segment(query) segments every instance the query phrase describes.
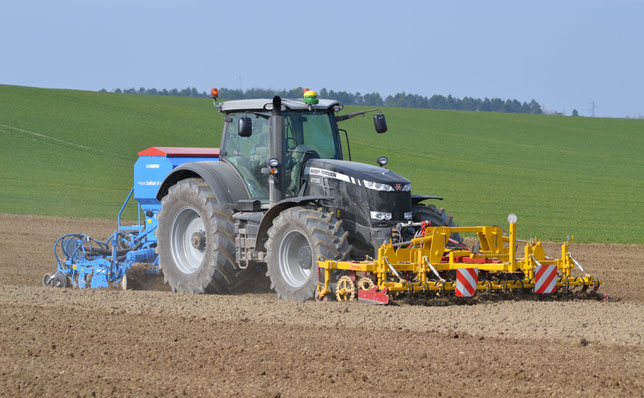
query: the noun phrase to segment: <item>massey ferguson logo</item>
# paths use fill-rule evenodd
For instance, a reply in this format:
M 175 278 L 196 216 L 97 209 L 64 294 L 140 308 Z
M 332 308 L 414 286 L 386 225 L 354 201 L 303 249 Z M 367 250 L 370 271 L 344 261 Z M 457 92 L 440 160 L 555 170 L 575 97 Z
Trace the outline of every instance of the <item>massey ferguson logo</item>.
M 402 189 L 402 185 L 400 184 L 396 184 L 394 187 L 396 191 L 400 191 Z
M 346 182 L 354 183 L 356 182 L 351 180 L 353 179 L 347 175 L 340 173 L 334 172 L 329 170 L 311 167 L 309 171 L 310 175 L 314 175 L 338 180 Z

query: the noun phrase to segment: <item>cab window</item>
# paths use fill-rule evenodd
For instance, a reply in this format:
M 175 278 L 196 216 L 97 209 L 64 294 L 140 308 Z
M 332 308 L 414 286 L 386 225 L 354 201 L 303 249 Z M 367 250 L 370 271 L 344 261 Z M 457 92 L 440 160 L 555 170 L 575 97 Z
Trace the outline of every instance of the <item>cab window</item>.
M 266 168 L 269 155 L 269 133 L 268 114 L 235 113 L 227 115 L 224 132 L 225 135 L 222 148 L 222 158 L 226 160 L 236 168 L 240 174 L 249 191 L 251 199 L 268 200 L 269 196 L 268 185 L 268 175 L 261 172 L 262 168 Z M 252 122 L 252 134 L 248 137 L 239 137 L 238 132 L 238 120 L 242 117 L 249 117 Z

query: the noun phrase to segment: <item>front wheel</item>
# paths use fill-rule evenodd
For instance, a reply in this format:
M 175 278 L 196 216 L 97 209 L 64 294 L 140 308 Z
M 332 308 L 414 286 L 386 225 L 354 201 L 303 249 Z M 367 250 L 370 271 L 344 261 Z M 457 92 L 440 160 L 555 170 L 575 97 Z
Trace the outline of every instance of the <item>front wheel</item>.
M 273 225 L 268 231 L 268 239 L 266 243 L 267 255 L 267 274 L 271 282 L 271 287 L 280 299 L 304 301 L 314 297 L 318 281 L 318 271 L 317 262 L 319 258 L 341 260 L 348 258 L 351 249 L 348 243 L 348 232 L 344 231 L 341 220 L 337 220 L 334 213 L 324 209 L 320 210 L 308 207 L 294 207 L 285 210 L 273 220 Z

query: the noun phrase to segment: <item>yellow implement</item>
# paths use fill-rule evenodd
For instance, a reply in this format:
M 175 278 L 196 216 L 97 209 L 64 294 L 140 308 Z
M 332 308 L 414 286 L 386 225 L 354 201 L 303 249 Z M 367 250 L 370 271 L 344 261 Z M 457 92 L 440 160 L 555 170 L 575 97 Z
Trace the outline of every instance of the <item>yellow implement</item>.
M 320 276 L 316 297 L 321 300 L 333 292 L 338 300 L 352 300 L 355 296 L 361 301 L 383 304 L 387 303 L 391 294 L 404 293 L 423 293 L 429 296 L 444 296 L 452 294 L 462 297 L 471 297 L 479 291 L 507 293 L 513 291 L 544 293 L 569 292 L 575 289 L 585 292 L 591 286 L 595 293 L 601 284 L 600 280 L 586 272 L 570 253 L 568 240 L 561 245 L 561 258 L 551 259 L 546 256 L 541 242 L 535 238 L 529 241 L 520 241 L 516 235 L 516 216 L 510 214 L 508 235 L 498 226 L 454 227 L 430 226 L 425 229 L 423 235 L 404 242 L 383 244 L 378 251 L 377 258 L 363 261 L 342 261 L 326 260 L 318 261 Z M 462 245 L 452 247 L 450 238 L 452 234 L 475 234 L 478 241 L 473 248 Z M 333 270 L 343 271 L 335 292 L 331 291 L 330 283 Z M 518 243 L 524 243 L 523 258 L 519 258 L 517 253 Z M 572 271 L 577 266 L 581 276 L 573 276 Z

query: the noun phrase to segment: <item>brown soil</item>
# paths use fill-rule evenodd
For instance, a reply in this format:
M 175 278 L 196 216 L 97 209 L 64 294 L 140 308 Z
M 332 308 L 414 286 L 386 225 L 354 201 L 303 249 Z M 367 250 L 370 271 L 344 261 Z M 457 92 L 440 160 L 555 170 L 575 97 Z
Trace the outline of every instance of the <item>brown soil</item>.
M 643 396 L 644 275 L 639 271 L 644 253 L 644 246 L 573 244 L 572 252 L 588 271 L 605 281 L 600 291 L 611 296 L 608 302 L 593 300 L 526 300 L 490 301 L 473 305 L 424 306 L 403 304 L 382 307 L 356 303 L 279 302 L 271 293 L 230 296 L 176 294 L 156 290 L 138 291 L 58 289 L 41 287 L 42 275 L 56 270 L 51 248 L 56 237 L 67 232 L 84 232 L 103 240 L 115 229 L 112 221 L 0 215 L 0 396 L 119 395 L 180 395 L 301 396 L 324 395 L 391 396 L 395 394 L 420 396 L 507 395 L 556 395 Z M 554 245 L 548 245 L 549 254 L 558 255 Z

